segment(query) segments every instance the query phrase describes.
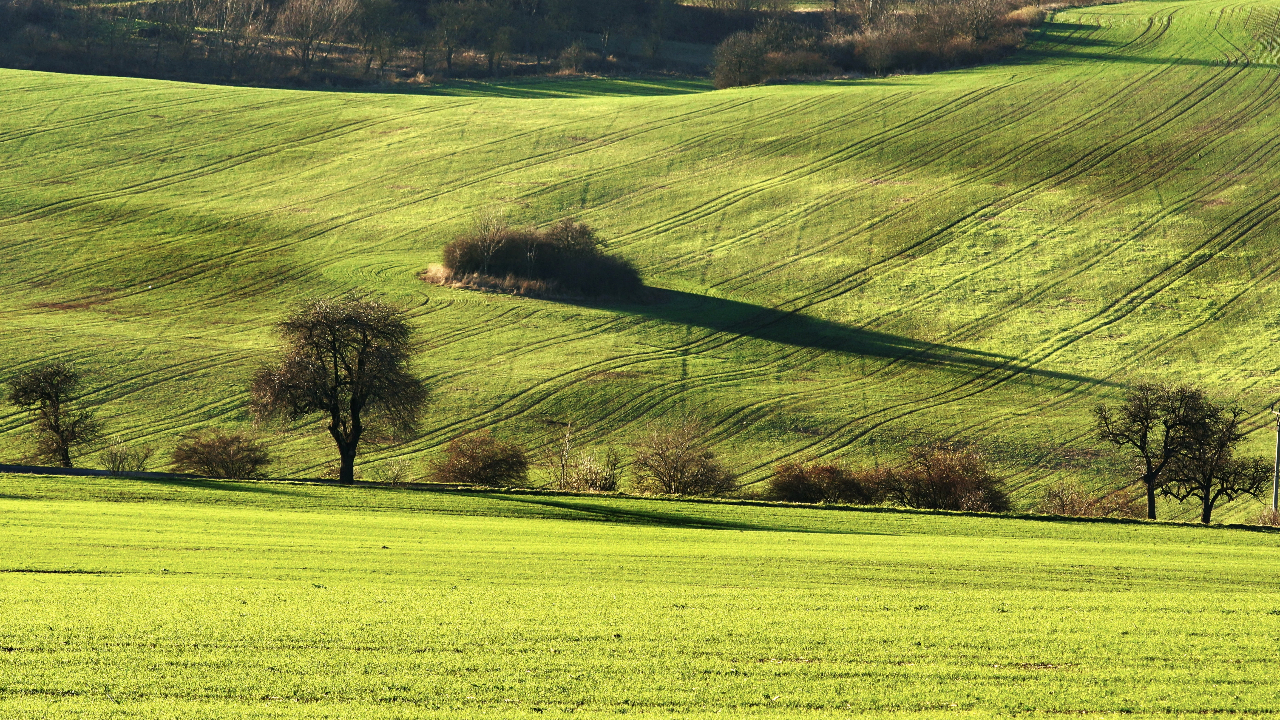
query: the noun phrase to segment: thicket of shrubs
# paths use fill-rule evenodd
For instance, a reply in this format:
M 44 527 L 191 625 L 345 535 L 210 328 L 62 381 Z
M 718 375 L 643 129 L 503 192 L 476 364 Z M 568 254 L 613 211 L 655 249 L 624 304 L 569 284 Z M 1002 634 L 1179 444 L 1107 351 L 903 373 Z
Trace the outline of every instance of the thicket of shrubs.
M 881 74 L 904 71 L 929 71 L 999 60 L 1021 45 L 1028 30 L 1041 23 L 1048 9 L 1034 0 L 918 0 L 909 3 L 890 0 L 863 0 L 839 3 L 823 15 L 821 24 L 798 22 L 789 16 L 779 15 L 762 20 L 754 29 L 737 32 L 717 46 L 712 79 L 720 88 L 754 84 L 774 79 L 845 73 Z
M 781 8 L 757 2 L 736 3 L 731 7 L 693 6 L 665 0 L 273 0 L 154 0 L 125 3 L 87 3 L 74 0 L 0 0 L 0 65 L 44 70 L 139 75 L 148 77 L 261 84 L 312 84 L 349 85 L 392 82 L 424 83 L 451 77 L 692 68 L 662 51 L 664 41 L 716 44 L 735 31 L 751 28 L 765 12 L 778 12 Z
M 248 479 L 265 477 L 265 470 L 272 462 L 269 451 L 261 441 L 244 432 L 227 432 L 217 429 L 209 429 L 186 434 L 172 452 L 172 466 L 179 471 L 210 477 Z
M 803 503 L 836 502 L 859 504 L 887 503 L 909 508 L 996 512 L 1004 512 L 1010 510 L 1010 501 L 1001 481 L 989 471 L 981 455 L 972 449 L 948 444 L 933 444 L 912 449 L 907 461 L 900 465 L 853 471 L 842 466 L 824 463 L 788 463 L 777 466 L 770 481 L 771 495 L 777 499 Z
M 443 267 L 430 270 L 423 276 L 426 280 L 450 286 L 546 297 L 566 296 L 603 297 L 639 297 L 644 289 L 638 273 L 628 260 L 605 254 L 602 242 L 590 227 L 572 220 L 564 220 L 545 230 L 513 227 L 501 221 L 486 221 L 444 246 Z
M 440 483 L 482 485 L 493 487 L 513 487 L 527 485 L 529 464 L 524 450 L 516 444 L 495 438 L 486 429 L 479 432 L 453 439 L 448 445 L 443 459 L 433 467 L 431 474 L 433 480 Z

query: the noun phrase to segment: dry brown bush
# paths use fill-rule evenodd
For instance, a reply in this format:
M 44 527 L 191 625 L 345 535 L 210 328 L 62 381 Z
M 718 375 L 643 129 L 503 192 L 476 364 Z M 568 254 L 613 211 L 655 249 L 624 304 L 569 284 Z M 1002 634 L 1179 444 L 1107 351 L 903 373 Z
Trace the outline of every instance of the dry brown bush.
M 1010 510 L 1010 501 L 999 479 L 990 473 L 982 457 L 976 450 L 949 444 L 932 444 L 912 449 L 907 463 L 884 474 L 879 480 L 876 494 L 889 503 L 912 508 L 996 512 L 1004 512 Z
M 218 478 L 265 478 L 265 469 L 272 461 L 267 447 L 260 441 L 243 432 L 226 432 L 219 429 L 210 429 L 203 431 L 185 434 L 173 451 L 172 464 L 178 471 Z
M 1280 527 L 1280 513 L 1279 511 L 1268 508 L 1259 513 L 1255 519 L 1254 524 L 1272 527 Z
M 817 462 L 808 464 L 793 462 L 777 465 L 769 482 L 771 496 L 776 499 L 804 503 L 832 503 L 869 504 L 875 501 L 875 489 L 878 485 L 878 478 L 873 475 L 874 471 L 853 471 L 839 464 Z
M 701 423 L 686 419 L 666 427 L 655 426 L 636 446 L 636 454 L 633 464 L 636 488 L 643 493 L 694 496 L 714 496 L 723 495 L 737 488 L 736 477 L 718 459 L 706 441 L 708 430 Z
M 527 484 L 529 464 L 524 450 L 516 444 L 499 440 L 493 437 L 487 429 L 482 431 L 453 439 L 448 445 L 445 458 L 432 468 L 431 475 L 434 481 L 444 483 L 488 486 L 492 487 L 519 486 Z
M 1100 517 L 1139 518 L 1145 515 L 1144 499 L 1125 489 L 1099 496 L 1093 495 L 1077 482 L 1070 480 L 1061 480 L 1046 488 L 1041 501 L 1036 508 L 1037 513 L 1083 517 Z

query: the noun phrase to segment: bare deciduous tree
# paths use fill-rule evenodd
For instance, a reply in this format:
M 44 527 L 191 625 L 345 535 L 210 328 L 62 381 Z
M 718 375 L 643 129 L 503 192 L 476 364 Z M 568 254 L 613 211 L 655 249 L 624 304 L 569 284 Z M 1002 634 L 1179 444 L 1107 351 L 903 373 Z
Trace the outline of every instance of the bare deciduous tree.
M 281 363 L 261 368 L 254 375 L 251 389 L 254 414 L 261 419 L 279 418 L 296 419 L 321 413 L 328 417 L 328 429 L 340 455 L 339 480 L 347 483 L 354 482 L 354 463 L 359 443 L 371 426 L 381 426 L 395 436 L 413 432 L 428 395 L 425 384 L 408 370 L 413 331 L 404 312 L 380 301 L 349 297 L 308 301 L 276 327 L 287 345 Z
M 1191 387 L 1172 387 L 1160 384 L 1145 383 L 1136 385 L 1127 393 L 1118 407 L 1099 405 L 1094 409 L 1099 439 L 1119 446 L 1132 448 L 1140 465 L 1140 480 L 1145 487 L 1147 502 L 1147 519 L 1156 519 L 1156 496 L 1166 482 L 1166 468 L 1191 442 L 1190 429 L 1207 402 L 1202 391 Z
M 1215 505 L 1224 500 L 1229 501 L 1244 495 L 1258 496 L 1271 484 L 1272 464 L 1264 458 L 1235 458 L 1235 449 L 1246 437 L 1244 408 L 1232 405 L 1220 405 L 1206 400 L 1190 427 L 1188 435 L 1189 441 L 1173 460 L 1169 469 L 1169 482 L 1162 487 L 1163 493 L 1182 501 L 1193 498 L 1201 503 L 1201 522 L 1208 525 Z
M 212 0 L 201 13 L 205 23 L 213 30 L 212 39 L 215 48 L 231 75 L 235 76 L 242 66 L 257 50 L 262 30 L 267 20 L 266 7 L 262 0 Z
M 355 0 L 287 0 L 277 15 L 274 25 L 275 32 L 291 39 L 290 51 L 297 57 L 304 78 L 309 75 L 313 61 L 322 44 L 332 41 L 346 29 L 357 8 Z
M 724 467 L 706 441 L 707 429 L 699 423 L 686 419 L 668 428 L 655 428 L 637 444 L 633 465 L 639 489 L 646 492 L 679 495 L 723 495 L 737 487 L 735 475 Z
M 39 459 L 68 468 L 72 467 L 72 455 L 81 447 L 96 440 L 101 434 L 103 424 L 91 409 L 76 407 L 74 400 L 83 380 L 82 375 L 69 364 L 62 361 L 54 361 L 21 373 L 9 381 L 9 402 L 33 414 L 36 440 L 35 456 Z

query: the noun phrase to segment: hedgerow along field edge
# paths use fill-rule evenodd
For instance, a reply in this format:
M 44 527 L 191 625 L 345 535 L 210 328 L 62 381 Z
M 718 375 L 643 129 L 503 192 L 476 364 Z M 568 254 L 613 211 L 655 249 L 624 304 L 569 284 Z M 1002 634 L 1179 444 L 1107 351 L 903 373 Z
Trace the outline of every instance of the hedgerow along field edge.
M 979 442 L 1027 506 L 1054 477 L 1075 476 L 1096 487 L 1115 487 L 1131 468 L 1092 439 L 1089 409 L 1137 378 L 1196 382 L 1241 397 L 1259 412 L 1252 452 L 1270 452 L 1268 407 L 1274 400 L 1276 149 L 1275 3 L 1140 2 L 1058 12 L 1021 54 L 1004 64 L 947 73 L 661 96 L 652 89 L 564 98 L 494 97 L 495 91 L 445 97 L 276 91 L 0 70 L 6 106 L 0 121 L 0 241 L 6 253 L 0 346 L 8 372 L 54 357 L 73 359 L 96 380 L 90 397 L 124 438 L 169 448 L 181 432 L 209 424 L 246 424 L 246 376 L 276 345 L 269 328 L 299 297 L 360 290 L 409 306 L 422 330 L 421 371 L 436 383 L 435 401 L 420 439 L 366 453 L 367 464 L 404 457 L 422 465 L 456 434 L 488 426 L 537 448 L 572 420 L 586 443 L 626 443 L 651 421 L 690 412 L 714 424 L 716 446 L 754 482 L 782 459 L 825 456 L 876 464 L 929 437 Z M 571 215 L 589 223 L 666 295 L 663 303 L 589 306 L 436 289 L 416 279 L 447 241 L 485 211 L 541 226 Z M 272 436 L 282 474 L 317 475 L 334 453 L 310 425 Z M 0 431 L 16 454 L 25 419 L 8 407 Z M 1223 519 L 1246 519 L 1259 507 L 1251 501 L 1226 509 Z
M 462 717 L 636 714 L 647 717 L 972 716 L 1274 714 L 1280 632 L 1279 546 L 1275 532 L 1132 522 L 1045 520 L 871 509 L 828 510 L 627 498 L 374 489 L 258 482 L 164 481 L 0 475 L 0 603 L 0 711 L 7 717 Z

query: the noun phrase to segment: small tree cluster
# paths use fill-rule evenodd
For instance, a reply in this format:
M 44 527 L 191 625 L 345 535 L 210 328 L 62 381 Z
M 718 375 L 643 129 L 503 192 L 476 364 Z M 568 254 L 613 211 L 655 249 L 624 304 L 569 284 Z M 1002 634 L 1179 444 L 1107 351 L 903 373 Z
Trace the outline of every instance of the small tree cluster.
M 1238 405 L 1213 401 L 1201 388 L 1144 383 L 1131 387 L 1117 407 L 1099 405 L 1095 410 L 1098 438 L 1122 448 L 1128 448 L 1137 459 L 1139 480 L 1147 494 L 1147 518 L 1156 519 L 1156 493 L 1182 500 L 1195 499 L 1201 504 L 1201 522 L 1208 524 L 1216 504 L 1247 495 L 1258 496 L 1271 481 L 1272 465 L 1262 458 L 1242 459 L 1235 456 L 1236 449 L 1246 436 L 1245 411 Z
M 435 482 L 466 485 L 480 485 L 492 487 L 522 486 L 527 484 L 529 464 L 526 454 L 519 445 L 494 438 L 487 429 L 476 433 L 459 437 L 450 441 L 444 458 L 432 468 L 431 477 Z
M 604 254 L 602 242 L 590 227 L 572 220 L 564 220 L 548 229 L 516 228 L 497 221 L 482 222 L 472 231 L 448 243 L 444 249 L 443 267 L 447 272 L 441 281 L 457 286 L 491 289 L 520 289 L 529 294 L 545 295 L 618 296 L 636 296 L 643 288 L 638 272 L 627 260 Z

